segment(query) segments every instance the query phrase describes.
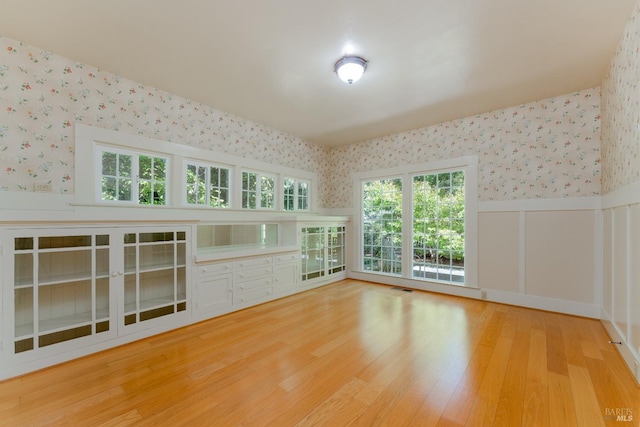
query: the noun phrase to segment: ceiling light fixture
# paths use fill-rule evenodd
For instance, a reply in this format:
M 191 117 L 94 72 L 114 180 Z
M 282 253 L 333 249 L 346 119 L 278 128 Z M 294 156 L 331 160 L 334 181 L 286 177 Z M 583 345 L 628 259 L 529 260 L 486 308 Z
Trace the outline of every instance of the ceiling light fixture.
M 366 68 L 368 61 L 358 56 L 345 56 L 337 61 L 335 65 L 334 70 L 341 80 L 349 84 L 356 82 L 361 78 Z

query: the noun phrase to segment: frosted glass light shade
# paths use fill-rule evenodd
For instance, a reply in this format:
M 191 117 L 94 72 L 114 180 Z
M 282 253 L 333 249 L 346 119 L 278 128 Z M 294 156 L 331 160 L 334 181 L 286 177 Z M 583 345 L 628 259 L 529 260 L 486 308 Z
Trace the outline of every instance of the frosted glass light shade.
M 350 57 L 342 57 L 335 65 L 335 72 L 341 80 L 349 84 L 356 82 L 361 78 L 366 68 L 367 61 L 360 57 L 352 56 Z

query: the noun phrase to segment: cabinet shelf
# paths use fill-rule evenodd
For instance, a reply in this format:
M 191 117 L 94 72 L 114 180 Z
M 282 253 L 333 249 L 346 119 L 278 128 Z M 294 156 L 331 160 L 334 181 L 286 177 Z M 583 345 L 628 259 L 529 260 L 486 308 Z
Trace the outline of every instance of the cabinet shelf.
M 65 330 L 74 327 L 86 326 L 92 323 L 92 314 L 89 310 L 88 312 L 81 312 L 39 321 L 39 333 L 52 333 Z
M 35 285 L 31 282 L 26 282 L 24 283 L 16 282 L 14 288 L 15 289 L 26 289 L 31 288 Z
M 46 280 L 42 280 L 37 284 L 40 286 L 50 286 L 54 285 L 74 283 L 86 281 L 90 283 L 92 276 L 83 274 L 84 275 L 79 276 L 75 274 L 59 274 L 61 275 L 49 276 Z
M 140 266 L 139 274 L 146 273 L 158 271 L 168 270 L 172 270 L 175 268 L 183 268 L 187 266 L 184 264 L 178 264 L 174 266 L 173 264 L 167 264 L 161 263 L 163 264 L 150 265 Z M 135 267 L 131 267 L 126 269 L 124 273 L 126 275 L 131 275 L 136 273 Z
M 150 299 L 140 301 L 140 307 L 137 311 L 135 303 L 130 303 L 125 305 L 125 315 L 132 314 L 138 311 L 146 311 L 152 309 L 160 308 L 165 306 L 169 306 L 186 301 L 184 298 L 180 298 L 176 299 L 172 296 L 167 296 L 163 297 L 158 297 Z
M 34 335 L 33 330 L 34 332 L 34 327 L 33 323 L 25 323 L 27 324 L 16 325 L 15 328 L 15 340 L 21 340 L 29 338 L 32 338 Z

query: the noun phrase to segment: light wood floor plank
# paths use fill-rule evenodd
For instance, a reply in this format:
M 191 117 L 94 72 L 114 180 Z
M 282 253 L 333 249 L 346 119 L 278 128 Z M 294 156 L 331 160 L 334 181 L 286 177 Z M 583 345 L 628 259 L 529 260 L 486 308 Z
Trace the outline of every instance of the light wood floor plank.
M 599 321 L 419 291 L 401 292 L 386 286 L 352 280 L 345 281 L 233 313 L 16 378 L 0 382 L 0 425 L 15 426 L 279 426 L 509 426 L 606 425 L 608 409 L 627 408 L 635 416 L 640 416 L 640 390 Z

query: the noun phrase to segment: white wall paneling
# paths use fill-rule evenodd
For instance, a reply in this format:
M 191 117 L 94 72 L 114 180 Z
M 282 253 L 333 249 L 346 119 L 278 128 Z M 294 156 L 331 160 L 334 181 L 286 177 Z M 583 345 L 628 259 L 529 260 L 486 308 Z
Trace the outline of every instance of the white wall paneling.
M 595 318 L 599 318 L 599 307 L 601 287 L 600 273 L 602 269 L 599 253 L 601 222 L 599 198 L 584 198 L 583 200 L 549 199 L 497 202 L 484 202 L 479 204 L 479 285 L 488 300 L 504 303 Z
M 638 381 L 640 382 L 640 236 L 640 200 L 638 200 L 638 184 L 631 184 L 603 197 L 603 231 L 602 235 L 603 287 L 601 309 L 601 320 L 614 341 L 621 341 L 621 345 L 617 347 Z

